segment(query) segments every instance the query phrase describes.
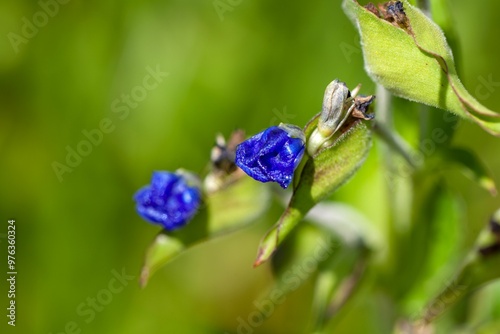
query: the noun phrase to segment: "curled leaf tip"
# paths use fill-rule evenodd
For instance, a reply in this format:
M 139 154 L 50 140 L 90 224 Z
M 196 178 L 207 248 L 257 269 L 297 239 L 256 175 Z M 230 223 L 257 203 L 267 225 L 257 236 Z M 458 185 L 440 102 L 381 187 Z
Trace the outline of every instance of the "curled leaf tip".
M 267 248 L 259 248 L 257 257 L 256 258 L 253 264 L 254 269 L 255 268 L 268 261 L 269 259 L 275 251 L 276 249 L 276 247 L 273 248 L 275 249 Z
M 255 261 L 254 260 L 253 267 L 256 268 L 261 265 L 264 261 L 261 259 L 261 255 L 260 253 Z
M 282 222 L 284 218 L 282 217 L 287 217 L 289 210 L 285 210 L 284 214 L 282 216 L 276 225 L 271 228 L 266 234 L 263 238 L 259 247 L 257 254 L 258 254 L 253 266 L 254 268 L 259 266 L 268 260 L 269 260 L 276 250 L 280 242 L 280 234 L 283 226 Z M 285 230 L 285 235 L 287 232 Z

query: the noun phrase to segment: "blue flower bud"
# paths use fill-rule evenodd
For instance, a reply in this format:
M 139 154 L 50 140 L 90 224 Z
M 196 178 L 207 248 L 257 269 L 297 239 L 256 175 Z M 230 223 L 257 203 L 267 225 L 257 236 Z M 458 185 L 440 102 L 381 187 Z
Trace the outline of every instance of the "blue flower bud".
M 287 188 L 291 181 L 295 170 L 299 164 L 304 153 L 305 143 L 305 137 L 303 131 L 298 127 L 294 125 L 280 124 L 280 126 L 273 126 L 248 139 L 237 146 L 235 163 L 247 174 L 258 181 L 265 182 L 273 181 L 278 183 L 282 188 Z
M 198 210 L 201 200 L 201 193 L 198 180 L 196 176 L 190 173 L 183 171 L 171 172 L 159 171 L 153 173 L 151 184 L 142 188 L 135 193 L 134 198 L 136 205 L 136 209 L 140 216 L 153 223 L 162 225 L 166 230 L 173 230 L 183 226 L 191 220 Z

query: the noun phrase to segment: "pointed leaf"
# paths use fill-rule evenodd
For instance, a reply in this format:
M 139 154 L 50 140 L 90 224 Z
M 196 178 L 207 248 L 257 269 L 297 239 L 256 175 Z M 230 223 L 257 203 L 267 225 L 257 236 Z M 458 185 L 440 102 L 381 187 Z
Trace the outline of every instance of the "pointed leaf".
M 391 24 L 360 5 L 354 0 L 344 0 L 343 5 L 344 10 L 358 29 L 360 33 L 366 71 L 374 81 L 381 84 L 394 94 L 404 98 L 453 112 L 462 117 L 474 121 L 484 129 L 495 136 L 500 136 L 500 114 L 492 111 L 480 104 L 465 88 L 459 79 L 456 71 L 452 53 L 440 28 L 419 10 L 403 0 L 404 11 L 401 25 Z
M 149 248 L 147 252 L 140 279 L 140 285 L 144 287 L 153 273 L 162 266 L 193 245 L 206 239 L 240 228 L 253 221 L 265 212 L 269 204 L 270 198 L 269 186 L 255 181 L 249 177 L 245 176 L 240 180 L 225 188 L 214 193 L 207 197 L 205 207 L 201 208 L 197 215 L 182 229 L 171 231 L 164 230 L 159 233 Z

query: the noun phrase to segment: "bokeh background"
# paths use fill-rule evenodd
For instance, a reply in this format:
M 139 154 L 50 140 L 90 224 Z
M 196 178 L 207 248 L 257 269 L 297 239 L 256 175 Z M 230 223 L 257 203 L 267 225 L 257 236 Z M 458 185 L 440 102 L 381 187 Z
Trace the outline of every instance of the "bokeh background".
M 239 127 L 251 134 L 280 121 L 303 125 L 320 109 L 325 86 L 336 77 L 353 87 L 362 82 L 362 93 L 374 94 L 375 86 L 365 73 L 357 33 L 342 11 L 338 0 L 307 2 L 241 0 L 145 1 L 32 1 L 0 1 L 0 192 L 2 272 L 6 272 L 6 220 L 17 220 L 17 327 L 10 328 L 2 314 L 1 333 L 141 333 L 237 333 L 238 317 L 246 318 L 255 308 L 253 302 L 267 293 L 274 282 L 268 266 L 251 268 L 261 236 L 280 214 L 280 207 L 274 203 L 267 215 L 247 228 L 193 248 L 160 270 L 145 289 L 140 289 L 137 282 L 146 247 L 160 229 L 137 217 L 131 195 L 150 180 L 152 170 L 174 170 L 181 167 L 198 172 L 205 171 L 216 133 L 228 134 Z M 480 88 L 488 78 L 500 83 L 499 1 L 454 0 L 450 9 L 458 42 L 456 50 L 463 83 L 487 107 L 500 112 L 500 84 Z M 353 180 L 332 197 L 336 200 L 351 204 L 372 221 L 376 229 L 384 229 L 386 216 L 383 173 L 377 140 L 368 160 Z M 461 197 L 466 220 L 463 245 L 471 245 L 490 214 L 500 206 L 500 201 L 454 170 L 447 177 L 448 185 Z M 252 329 L 255 333 L 303 333 L 307 325 L 312 291 L 310 279 L 289 295 L 262 326 Z M 376 292 L 356 304 L 338 325 L 338 333 L 389 333 L 384 297 Z M 461 122 L 453 142 L 474 150 L 484 161 L 500 185 L 500 139 L 490 136 L 473 123 Z M 53 163 L 66 164 L 68 149 L 76 149 L 86 137 L 83 132 L 99 129 L 104 119 L 109 131 L 72 167 L 58 176 Z M 500 317 L 500 286 L 495 284 L 471 297 L 477 299 L 478 323 Z M 93 314 L 89 303 L 108 287 L 116 271 L 134 277 L 104 305 L 97 305 Z M 152 89 L 141 88 L 150 68 L 169 73 Z M 404 129 L 419 121 L 415 110 L 399 110 L 395 116 Z M 2 278 L 1 307 L 5 311 L 7 286 Z M 39 22 L 36 30 L 26 28 L 27 22 Z M 125 97 L 134 93 L 135 97 L 127 108 Z M 13 43 L 13 34 L 25 36 Z M 45 8 L 40 3 L 56 4 Z

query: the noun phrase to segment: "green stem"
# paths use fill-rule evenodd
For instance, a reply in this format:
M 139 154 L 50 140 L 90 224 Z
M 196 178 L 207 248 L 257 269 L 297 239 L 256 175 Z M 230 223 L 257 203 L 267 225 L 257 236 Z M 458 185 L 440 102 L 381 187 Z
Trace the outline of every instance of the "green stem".
M 391 128 L 393 127 L 393 120 L 391 107 L 392 97 L 391 93 L 385 89 L 381 84 L 377 84 L 376 92 L 377 100 L 376 98 L 377 114 L 376 116 L 379 123 Z
M 396 257 L 398 242 L 397 232 L 395 226 L 397 219 L 397 214 L 396 210 L 397 204 L 397 195 L 395 191 L 397 181 L 394 177 L 395 165 L 393 151 L 389 145 L 381 145 L 381 153 L 384 163 L 384 167 L 386 175 L 388 203 L 388 211 L 387 242 L 387 246 L 385 264 L 390 273 L 392 273 L 392 269 L 396 263 L 397 257 Z M 377 95 L 376 106 L 377 129 L 384 129 L 383 134 L 391 133 L 393 129 L 392 106 L 391 108 L 392 98 L 392 94 L 381 85 L 377 83 L 376 97 Z
M 412 148 L 405 140 L 394 131 L 390 131 L 388 127 L 382 123 L 378 121 L 374 122 L 373 131 L 391 148 L 396 152 L 402 156 L 405 160 L 413 169 L 417 169 L 420 167 L 420 163 L 421 159 L 416 159 L 420 154 Z
M 388 177 L 386 178 L 387 182 L 387 190 L 389 210 L 388 209 L 389 215 L 388 219 L 389 225 L 387 228 L 387 254 L 385 262 L 389 268 L 395 264 L 395 249 L 397 246 L 397 236 L 394 226 L 396 218 L 395 208 L 396 200 L 393 191 L 395 184 L 395 182 L 391 176 L 391 173 L 395 170 L 392 152 L 388 145 L 383 145 L 381 148 L 381 154 L 384 162 L 385 172 Z M 392 97 L 391 93 L 384 88 L 381 84 L 377 84 L 376 95 L 376 116 L 378 128 L 383 128 L 388 134 L 393 128 L 392 108 L 391 107 Z

